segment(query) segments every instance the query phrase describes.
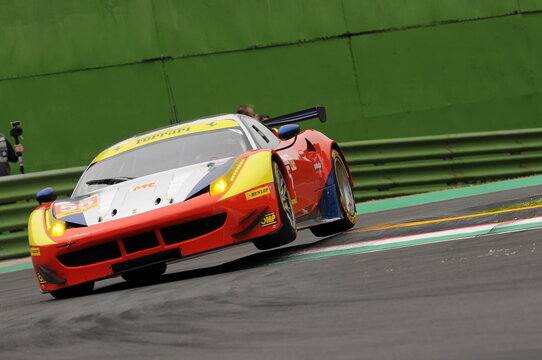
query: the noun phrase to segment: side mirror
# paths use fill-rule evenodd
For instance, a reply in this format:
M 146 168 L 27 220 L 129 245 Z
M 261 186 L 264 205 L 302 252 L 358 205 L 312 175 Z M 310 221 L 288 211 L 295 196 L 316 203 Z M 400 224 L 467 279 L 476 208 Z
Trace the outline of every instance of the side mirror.
M 57 199 L 57 195 L 52 187 L 48 187 L 41 190 L 37 193 L 35 197 L 39 204 L 55 201 Z
M 287 124 L 289 125 L 284 125 L 279 128 L 278 131 L 278 137 L 282 140 L 286 140 L 290 139 L 299 134 L 301 130 L 299 125 L 295 124 Z

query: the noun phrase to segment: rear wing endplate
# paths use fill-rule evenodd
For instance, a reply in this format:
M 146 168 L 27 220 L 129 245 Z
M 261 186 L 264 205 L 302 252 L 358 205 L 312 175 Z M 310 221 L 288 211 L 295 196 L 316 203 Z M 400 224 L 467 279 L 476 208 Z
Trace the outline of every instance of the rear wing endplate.
M 322 122 L 326 122 L 326 111 L 324 106 L 318 106 L 289 114 L 276 117 L 263 122 L 267 126 L 273 126 L 280 125 L 289 124 L 306 120 L 317 118 Z

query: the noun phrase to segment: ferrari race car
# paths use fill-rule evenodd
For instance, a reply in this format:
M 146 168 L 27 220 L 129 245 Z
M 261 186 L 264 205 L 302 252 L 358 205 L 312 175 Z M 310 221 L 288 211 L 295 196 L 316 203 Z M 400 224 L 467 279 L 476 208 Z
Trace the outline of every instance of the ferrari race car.
M 47 188 L 35 195 L 40 205 L 31 214 L 29 220 L 29 239 L 30 251 L 41 291 L 60 298 L 92 293 L 94 281 L 119 275 L 128 281 L 147 281 L 164 274 L 167 263 L 249 241 L 261 250 L 271 249 L 294 241 L 298 229 L 309 228 L 316 236 L 325 236 L 350 229 L 356 223 L 356 209 L 352 190 L 353 182 L 346 160 L 337 143 L 315 130 L 301 130 L 295 122 L 318 117 L 323 123 L 326 119 L 325 108 L 317 107 L 268 120 L 265 124 L 246 116 L 237 114 L 219 115 L 173 125 L 135 136 L 112 146 L 100 153 L 83 173 L 70 199 L 57 200 L 53 189 Z

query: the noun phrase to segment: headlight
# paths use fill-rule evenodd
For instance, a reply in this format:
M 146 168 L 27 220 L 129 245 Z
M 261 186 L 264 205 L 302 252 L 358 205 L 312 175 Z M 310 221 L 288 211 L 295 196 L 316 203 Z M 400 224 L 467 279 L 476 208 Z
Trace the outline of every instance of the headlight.
M 211 195 L 214 195 L 222 193 L 225 191 L 228 185 L 228 184 L 225 179 L 221 178 L 218 179 L 211 184 L 210 191 Z
M 64 233 L 66 229 L 66 222 L 54 219 L 51 212 L 51 208 L 45 212 L 46 222 L 47 229 L 52 236 L 56 237 L 64 235 Z
M 66 229 L 66 224 L 67 223 L 58 221 L 59 222 L 55 222 L 54 224 L 49 231 L 50 231 L 51 235 L 56 237 L 57 236 L 62 236 L 64 233 Z
M 210 185 L 210 195 L 216 195 L 225 192 L 228 187 L 232 184 L 239 173 L 245 161 L 245 158 L 241 158 L 234 162 L 234 163 L 226 173 L 214 181 Z

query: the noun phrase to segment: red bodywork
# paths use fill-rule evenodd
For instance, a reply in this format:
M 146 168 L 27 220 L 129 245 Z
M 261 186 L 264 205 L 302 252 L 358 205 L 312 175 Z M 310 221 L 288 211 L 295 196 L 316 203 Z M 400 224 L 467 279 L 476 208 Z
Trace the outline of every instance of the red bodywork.
M 63 236 L 53 237 L 45 231 L 54 244 L 39 246 L 31 246 L 31 252 L 35 252 L 40 256 L 32 256 L 33 263 L 42 291 L 47 292 L 86 282 L 114 276 L 130 269 L 131 261 L 159 254 L 174 254 L 178 248 L 178 259 L 191 256 L 246 241 L 269 234 L 279 229 L 281 224 L 274 181 L 260 186 L 270 186 L 271 192 L 247 202 L 245 192 L 217 202 L 219 195 L 204 194 L 188 200 L 143 213 L 86 227 L 67 228 Z M 331 170 L 331 150 L 334 143 L 322 134 L 313 130 L 306 130 L 299 134 L 294 145 L 278 152 L 272 151 L 273 158 L 281 164 L 287 179 L 296 217 L 305 216 L 317 207 L 322 191 Z M 164 239 L 163 229 L 173 226 L 211 217 L 219 214 L 226 214 L 224 224 L 205 234 L 175 243 L 167 244 Z M 69 266 L 59 260 L 64 255 L 69 254 L 102 244 L 118 246 L 119 254 L 114 258 L 86 265 L 76 266 Z M 139 251 L 128 253 L 123 239 L 144 233 L 153 233 L 157 241 L 156 246 Z M 245 230 L 258 216 L 264 214 L 275 214 L 276 218 L 264 226 L 261 222 L 247 233 L 237 237 L 232 236 Z M 42 276 L 44 269 L 53 273 L 54 277 L 66 280 L 62 283 L 52 283 Z M 42 215 L 45 229 L 45 212 L 49 211 L 51 204 L 45 204 L 35 210 Z M 280 142 L 279 149 L 292 143 L 293 139 Z M 160 260 L 174 261 L 174 257 Z M 121 264 L 128 264 L 124 269 Z
M 40 283 L 42 291 L 51 291 L 85 282 L 115 275 L 111 265 L 172 249 L 179 249 L 182 257 L 189 256 L 241 242 L 270 233 L 281 225 L 277 215 L 277 223 L 266 227 L 258 226 L 248 234 L 237 238 L 231 236 L 246 228 L 252 219 L 239 223 L 246 218 L 256 209 L 257 213 L 263 211 L 268 207 L 267 213 L 277 212 L 277 204 L 274 183 L 268 183 L 271 190 L 270 195 L 246 202 L 244 193 L 219 202 L 211 195 L 202 195 L 197 198 L 126 218 L 86 227 L 67 229 L 63 236 L 49 238 L 59 244 L 40 246 L 40 256 L 32 256 L 34 267 L 38 273 L 40 264 L 55 272 L 55 276 L 67 281 L 63 284 Z M 166 246 L 160 230 L 175 225 L 209 217 L 221 213 L 226 213 L 226 221 L 219 228 L 201 236 Z M 120 249 L 121 257 L 83 266 L 66 266 L 59 261 L 58 256 L 109 242 L 116 242 Z M 127 254 L 122 239 L 146 232 L 155 232 L 159 246 Z M 37 208 L 44 210 L 49 208 L 50 204 Z M 71 245 L 65 245 L 69 237 Z

